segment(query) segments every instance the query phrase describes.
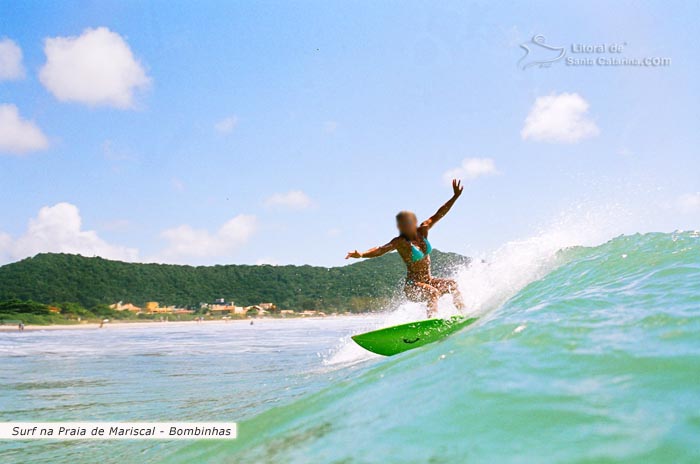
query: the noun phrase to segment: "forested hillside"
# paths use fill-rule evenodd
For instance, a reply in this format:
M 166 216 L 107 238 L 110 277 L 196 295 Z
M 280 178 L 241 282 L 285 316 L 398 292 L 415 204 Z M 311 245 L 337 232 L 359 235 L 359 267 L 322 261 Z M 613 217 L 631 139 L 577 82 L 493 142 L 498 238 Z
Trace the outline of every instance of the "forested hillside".
M 73 302 L 88 307 L 122 301 L 140 305 L 147 301 L 157 301 L 165 305 L 193 306 L 219 298 L 235 301 L 237 305 L 249 305 L 264 302 L 272 302 L 282 309 L 365 310 L 390 298 L 401 289 L 405 269 L 398 255 L 394 253 L 382 257 L 339 267 L 247 265 L 188 266 L 174 265 L 129 263 L 65 254 L 42 254 L 0 267 L 0 300 L 17 299 L 46 303 Z M 440 275 L 450 274 L 458 265 L 468 262 L 468 258 L 452 253 L 445 253 L 435 250 L 432 256 L 434 273 Z

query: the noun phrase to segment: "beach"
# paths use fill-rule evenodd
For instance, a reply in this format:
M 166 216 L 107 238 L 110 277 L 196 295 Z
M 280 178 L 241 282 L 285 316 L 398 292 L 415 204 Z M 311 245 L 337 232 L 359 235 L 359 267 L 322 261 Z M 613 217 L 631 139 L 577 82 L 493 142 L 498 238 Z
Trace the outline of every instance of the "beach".
M 134 329 L 155 328 L 167 326 L 210 325 L 250 324 L 254 324 L 263 321 L 274 321 L 311 320 L 342 317 L 363 317 L 363 315 L 353 315 L 335 316 L 334 315 L 323 317 L 314 317 L 272 318 L 236 319 L 220 320 L 210 320 L 196 321 L 194 320 L 182 321 L 175 320 L 171 321 L 122 321 L 118 320 L 105 323 L 101 326 L 99 322 L 91 322 L 71 324 L 31 325 L 29 324 L 24 326 L 24 331 L 45 331 L 68 330 L 92 330 L 97 329 L 101 330 L 122 329 L 129 328 Z M 13 324 L 0 325 L 0 332 L 19 332 L 18 326 Z

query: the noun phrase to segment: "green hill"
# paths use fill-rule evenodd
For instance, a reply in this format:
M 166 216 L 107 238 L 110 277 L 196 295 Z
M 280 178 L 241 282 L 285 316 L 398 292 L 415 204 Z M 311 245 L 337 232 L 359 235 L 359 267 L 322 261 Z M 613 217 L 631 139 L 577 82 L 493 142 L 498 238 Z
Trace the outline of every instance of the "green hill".
M 210 302 L 217 298 L 234 301 L 239 305 L 249 305 L 264 302 L 272 302 L 282 309 L 311 309 L 360 311 L 370 309 L 400 292 L 405 269 L 398 254 L 392 253 L 381 257 L 339 267 L 244 265 L 194 266 L 130 263 L 66 254 L 42 254 L 0 267 L 0 300 L 19 299 L 44 303 L 73 302 L 88 307 L 122 301 L 141 305 L 147 301 L 157 301 L 165 305 L 196 306 L 201 302 Z M 435 250 L 432 256 L 434 273 L 438 275 L 448 275 L 460 264 L 468 263 L 468 258 L 452 253 L 445 253 Z

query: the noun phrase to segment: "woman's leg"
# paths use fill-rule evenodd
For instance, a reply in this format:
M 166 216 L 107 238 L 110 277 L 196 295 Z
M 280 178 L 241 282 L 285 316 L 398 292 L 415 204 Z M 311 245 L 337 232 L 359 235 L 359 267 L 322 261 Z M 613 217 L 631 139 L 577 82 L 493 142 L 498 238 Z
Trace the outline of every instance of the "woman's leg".
M 460 292 L 457 284 L 455 280 L 450 279 L 438 278 L 432 278 L 430 281 L 430 285 L 435 288 L 439 290 L 441 296 L 442 295 L 448 293 L 452 295 L 454 303 L 457 309 L 461 310 L 465 309 L 465 305 Z
M 407 283 L 404 289 L 407 296 L 411 301 L 427 302 L 428 308 L 427 315 L 428 319 L 437 316 L 438 304 L 438 300 L 440 296 L 440 291 L 434 287 L 428 284 L 419 282 L 410 282 L 412 283 Z

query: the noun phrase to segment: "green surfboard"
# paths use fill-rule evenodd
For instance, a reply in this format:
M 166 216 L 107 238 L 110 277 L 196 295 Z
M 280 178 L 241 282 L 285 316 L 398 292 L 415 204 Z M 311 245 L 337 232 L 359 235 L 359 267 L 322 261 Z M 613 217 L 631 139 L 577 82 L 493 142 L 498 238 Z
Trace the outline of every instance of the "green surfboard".
M 356 335 L 350 337 L 359 345 L 369 351 L 386 356 L 390 356 L 431 343 L 435 342 L 475 322 L 479 318 L 466 318 L 462 316 L 454 316 L 449 319 L 430 319 L 394 326 Z

